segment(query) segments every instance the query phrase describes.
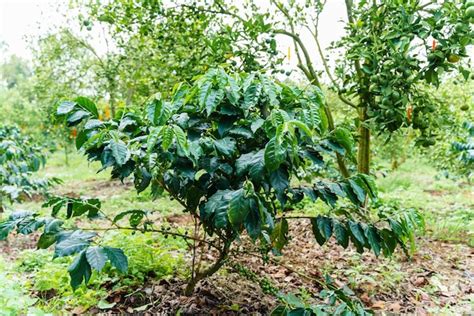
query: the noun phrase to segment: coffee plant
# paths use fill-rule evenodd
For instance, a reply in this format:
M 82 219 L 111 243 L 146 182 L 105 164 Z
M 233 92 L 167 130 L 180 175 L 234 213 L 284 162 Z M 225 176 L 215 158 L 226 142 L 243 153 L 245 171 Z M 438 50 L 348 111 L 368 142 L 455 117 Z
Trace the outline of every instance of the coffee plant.
M 343 130 L 328 131 L 322 92 L 315 86 L 300 88 L 280 83 L 261 73 L 228 74 L 222 69 L 213 69 L 198 77 L 192 84 L 184 83 L 176 86 L 170 98 L 164 100 L 157 94 L 143 112 L 125 112 L 120 119 L 100 121 L 95 103 L 85 98 L 62 102 L 56 111 L 69 125 L 78 128 L 76 146 L 87 155 L 89 160 L 102 162 L 102 169 L 111 168 L 112 177 L 122 179 L 132 176 L 137 193 L 149 188 L 154 197 L 164 192 L 177 201 L 194 220 L 194 230 L 190 235 L 182 229 L 173 230 L 159 226 L 145 210 L 127 210 L 110 219 L 98 200 L 55 197 L 46 204 L 54 209 L 49 219 L 33 213 L 13 213 L 8 220 L 0 225 L 0 237 L 5 238 L 10 231 L 25 233 L 43 229 L 38 246 L 43 249 L 55 244 L 55 257 L 77 255 L 69 269 L 73 288 L 89 281 L 92 269 L 101 271 L 107 261 L 124 273 L 127 269 L 127 259 L 121 250 L 100 245 L 98 235 L 91 231 L 63 228 L 62 221 L 78 216 L 97 217 L 111 221 L 110 229 L 125 229 L 144 232 L 156 232 L 189 240 L 193 255 L 190 277 L 184 294 L 190 295 L 199 281 L 215 273 L 233 256 L 238 256 L 244 235 L 258 248 L 257 253 L 265 257 L 269 251 L 278 256 L 290 241 L 289 222 L 296 219 L 310 220 L 316 242 L 322 245 L 332 238 L 344 249 L 352 245 L 360 252 L 367 250 L 390 256 L 398 245 L 406 250 L 419 219 L 415 212 L 376 216 L 370 212 L 368 200 L 377 200 L 377 191 L 373 178 L 364 174 L 356 174 L 348 178 L 328 179 L 322 176 L 327 163 L 336 155 L 352 155 L 352 138 Z M 312 217 L 291 215 L 294 205 L 305 199 L 323 201 L 327 206 L 326 214 Z M 213 253 L 214 261 L 209 266 L 198 264 L 198 252 Z M 129 225 L 122 226 L 126 218 Z
M 8 203 L 18 202 L 28 197 L 35 193 L 44 193 L 49 185 L 59 181 L 56 179 L 46 179 L 34 178 L 33 174 L 39 170 L 45 163 L 45 157 L 41 147 L 33 144 L 29 137 L 22 135 L 19 129 L 13 126 L 4 126 L 0 128 L 0 213 Z
M 467 179 L 471 179 L 473 174 L 474 160 L 474 142 L 473 138 L 474 134 L 474 123 L 470 122 L 464 122 L 463 126 L 467 132 L 466 135 L 460 136 L 458 141 L 453 142 L 452 146 L 453 150 L 459 161 L 460 166 L 458 172 L 464 175 Z

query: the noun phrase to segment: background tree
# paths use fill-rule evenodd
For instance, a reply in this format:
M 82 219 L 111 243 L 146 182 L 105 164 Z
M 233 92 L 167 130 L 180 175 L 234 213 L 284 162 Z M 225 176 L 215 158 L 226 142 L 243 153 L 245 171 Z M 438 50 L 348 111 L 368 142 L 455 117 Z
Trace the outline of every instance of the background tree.
M 243 8 L 235 7 L 225 1 L 213 1 L 213 9 L 201 6 L 202 10 L 217 12 L 232 20 L 229 24 L 241 23 L 243 29 L 235 33 L 253 34 L 261 39 L 272 34 L 280 34 L 290 37 L 294 42 L 299 68 L 311 84 L 321 86 L 323 75 L 317 70 L 316 63 L 318 54 L 322 69 L 330 81 L 331 88 L 336 90 L 340 98 L 355 114 L 354 126 L 358 129 L 356 134 L 358 143 L 357 168 L 359 172 L 369 173 L 371 133 L 390 133 L 407 126 L 420 130 L 421 137 L 430 137 L 429 124 L 423 123 L 434 109 L 434 102 L 429 96 L 424 84 L 439 85 L 441 74 L 457 69 L 468 79 L 469 69 L 458 61 L 467 55 L 466 48 L 473 42 L 468 5 L 458 1 L 431 2 L 423 4 L 418 1 L 346 1 L 347 16 L 346 29 L 347 34 L 333 46 L 339 50 L 339 57 L 329 60 L 319 41 L 319 17 L 325 6 L 326 1 L 294 1 L 287 3 L 270 0 L 270 9 L 264 12 L 250 1 Z M 301 36 L 302 31 L 310 33 L 317 48 L 315 52 L 309 51 Z M 338 131 L 332 119 L 331 104 L 326 104 L 325 109 L 331 130 Z M 344 157 L 338 156 L 338 163 L 342 175 L 347 177 L 349 173 Z M 337 56 L 337 50 L 331 56 Z M 335 62 L 336 68 L 330 68 Z M 348 133 L 339 131 L 340 135 Z

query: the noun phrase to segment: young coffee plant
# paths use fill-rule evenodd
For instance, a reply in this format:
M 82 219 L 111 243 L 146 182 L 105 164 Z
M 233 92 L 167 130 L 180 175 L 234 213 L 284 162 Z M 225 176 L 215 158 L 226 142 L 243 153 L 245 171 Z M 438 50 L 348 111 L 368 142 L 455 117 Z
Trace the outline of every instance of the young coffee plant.
M 190 241 L 193 255 L 190 277 L 185 293 L 189 296 L 199 281 L 217 272 L 231 257 L 240 255 L 236 242 L 241 246 L 245 234 L 258 248 L 257 253 L 273 251 L 278 256 L 289 241 L 289 221 L 302 216 L 290 216 L 294 205 L 306 197 L 314 201 L 320 198 L 328 207 L 327 214 L 313 217 L 302 217 L 311 221 L 316 241 L 322 245 L 334 236 L 336 243 L 347 249 L 350 243 L 361 253 L 367 248 L 377 254 L 391 255 L 398 244 L 404 248 L 412 235 L 414 219 L 410 216 L 397 215 L 369 223 L 368 199 L 376 200 L 377 192 L 373 178 L 364 174 L 357 174 L 349 178 L 325 179 L 317 171 L 325 168 L 325 161 L 333 158 L 336 152 L 342 155 L 352 155 L 352 139 L 342 130 L 328 131 L 323 107 L 324 99 L 318 88 L 309 86 L 302 89 L 275 82 L 269 77 L 260 73 L 231 75 L 220 69 L 214 69 L 197 78 L 193 84 L 184 83 L 176 86 L 171 97 L 165 101 L 158 95 L 146 108 L 145 113 L 125 112 L 119 120 L 99 121 L 95 103 L 85 98 L 64 102 L 58 107 L 58 114 L 64 116 L 69 125 L 79 129 L 75 145 L 87 155 L 89 160 L 100 161 L 103 169 L 112 168 L 112 177 L 122 179 L 132 175 L 137 193 L 149 187 L 155 197 L 164 191 L 182 205 L 184 211 L 193 217 L 195 226 L 192 234 L 160 228 L 144 210 L 127 210 L 110 219 L 111 229 L 125 229 L 163 233 L 185 238 Z M 36 229 L 44 226 L 39 247 L 45 247 L 56 244 L 55 256 L 77 255 L 69 270 L 73 288 L 89 280 L 92 268 L 100 271 L 108 260 L 120 270 L 125 271 L 127 267 L 125 255 L 120 250 L 100 246 L 95 233 L 78 230 L 70 231 L 62 229 L 61 221 L 55 217 L 64 217 L 60 209 L 65 208 L 67 218 L 84 215 L 109 219 L 97 200 L 83 200 L 58 197 L 49 204 L 53 207 L 53 218 L 47 219 L 30 214 L 14 215 L 0 226 L 1 238 L 15 228 L 21 233 L 25 233 L 25 224 Z M 200 254 L 207 251 L 213 252 L 215 260 L 209 266 L 200 263 Z M 124 218 L 129 218 L 129 226 L 121 226 Z
M 458 141 L 453 142 L 453 151 L 457 157 L 459 164 L 459 168 L 457 171 L 458 173 L 463 175 L 469 180 L 473 177 L 474 163 L 474 122 L 466 122 L 462 125 L 467 132 L 466 135 L 460 136 Z
M 27 136 L 22 135 L 19 129 L 13 126 L 4 126 L 0 128 L 0 213 L 8 203 L 18 202 L 30 196 L 34 193 L 44 193 L 49 185 L 59 181 L 56 179 L 42 179 L 33 177 L 33 173 L 37 172 L 45 163 L 45 157 L 41 147 L 33 144 Z

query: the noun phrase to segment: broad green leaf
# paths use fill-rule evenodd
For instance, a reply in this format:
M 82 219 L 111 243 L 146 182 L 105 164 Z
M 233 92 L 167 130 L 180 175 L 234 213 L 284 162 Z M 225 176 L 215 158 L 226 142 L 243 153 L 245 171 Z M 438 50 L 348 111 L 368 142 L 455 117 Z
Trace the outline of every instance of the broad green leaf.
M 332 222 L 330 218 L 323 216 L 318 216 L 317 218 L 317 222 L 318 228 L 321 234 L 324 238 L 326 240 L 328 240 L 332 235 Z
M 336 142 L 344 148 L 347 154 L 351 154 L 352 153 L 352 149 L 354 145 L 354 141 L 351 132 L 347 129 L 343 127 L 338 127 L 332 132 L 334 133 L 333 137 Z
M 35 217 L 31 217 L 31 218 L 24 219 L 17 224 L 17 232 L 21 234 L 26 235 L 30 234 L 36 231 L 45 224 L 45 220 L 43 219 L 39 219 Z
M 227 157 L 230 157 L 235 153 L 236 149 L 236 143 L 234 139 L 230 137 L 226 137 L 222 139 L 218 139 L 214 141 L 214 144 L 218 152 Z
M 211 196 L 201 209 L 201 220 L 209 227 L 214 227 L 217 229 L 221 229 L 227 227 L 227 221 L 228 217 L 227 213 L 229 208 L 229 204 L 232 197 L 235 191 L 229 190 L 218 190 L 215 194 Z
M 358 176 L 365 182 L 366 186 L 368 189 L 367 191 L 370 195 L 372 199 L 376 199 L 378 195 L 378 193 L 377 186 L 373 177 L 365 174 L 359 174 Z
M 380 236 L 382 240 L 382 246 L 383 252 L 385 256 L 391 256 L 393 253 L 395 249 L 398 242 L 397 238 L 391 230 L 385 228 L 380 231 Z
M 270 171 L 276 170 L 283 162 L 285 158 L 285 150 L 282 146 L 277 140 L 276 138 L 272 138 L 267 144 L 265 148 L 264 159 L 265 164 L 266 168 Z
M 265 122 L 266 121 L 260 118 L 257 119 L 251 123 L 251 129 L 254 134 L 259 128 L 260 130 L 260 126 L 261 128 Z
M 163 108 L 163 102 L 160 97 L 156 98 L 153 101 L 147 105 L 147 118 L 153 125 L 157 126 L 160 122 L 160 118 L 162 114 Z
M 301 131 L 307 136 L 311 138 L 313 135 L 313 134 L 309 128 L 306 124 L 300 121 L 295 120 L 292 120 L 288 121 L 288 123 L 289 125 L 297 127 Z
M 117 248 L 107 247 L 102 248 L 113 266 L 117 268 L 120 272 L 125 273 L 128 271 L 128 260 L 123 251 L 123 250 Z
M 86 130 L 82 130 L 77 134 L 75 142 L 76 148 L 78 150 L 80 150 L 84 144 L 85 144 L 89 137 L 88 138 L 88 133 Z
M 262 216 L 260 208 L 256 205 L 253 204 L 255 204 L 254 200 L 251 200 L 251 204 L 249 208 L 249 212 L 246 218 L 245 217 L 244 225 L 246 230 L 248 234 L 251 238 L 254 241 L 260 237 L 262 230 L 262 225 L 263 223 Z
M 64 115 L 70 113 L 74 108 L 76 104 L 75 102 L 68 101 L 64 101 L 59 104 L 59 105 L 56 112 L 58 116 L 59 115 Z
M 334 235 L 338 244 L 342 246 L 344 249 L 348 247 L 349 243 L 349 234 L 344 224 L 343 224 L 336 220 L 333 220 L 333 227 Z
M 86 111 L 82 110 L 78 110 L 76 111 L 67 117 L 67 120 L 68 126 L 73 126 L 78 124 L 84 119 L 90 117 L 90 113 Z
M 97 119 L 89 119 L 84 126 L 84 130 L 90 130 L 95 129 L 99 127 L 102 127 L 104 124 L 101 120 Z
M 97 108 L 94 102 L 91 100 L 85 97 L 80 96 L 82 97 L 77 97 L 74 101 L 83 109 L 88 112 L 95 118 L 97 119 L 99 117 Z
M 241 155 L 236 161 L 235 165 L 236 167 L 236 171 L 239 176 L 242 176 L 248 173 L 253 181 L 260 182 L 263 178 L 264 170 L 265 166 L 264 161 L 264 150 L 261 150 L 257 152 L 252 152 L 245 154 Z
M 146 212 L 142 210 L 136 209 L 138 210 L 130 210 L 124 211 L 116 215 L 113 220 L 113 223 L 116 223 L 125 217 L 129 215 L 130 215 L 129 222 L 132 227 L 135 227 L 139 225 L 146 214 Z
M 173 141 L 175 133 L 174 133 L 173 129 L 168 126 L 164 126 L 162 130 L 162 146 L 163 150 L 168 150 Z
M 323 234 L 322 235 L 320 228 L 319 230 L 319 226 L 318 221 L 319 223 L 318 217 L 311 219 L 312 229 L 312 231 L 315 237 L 318 244 L 322 246 L 327 240 Z
M 228 214 L 229 221 L 236 229 L 243 223 L 247 216 L 249 212 L 249 203 L 247 199 L 244 195 L 244 191 L 241 189 L 234 192 L 233 193 L 229 203 L 229 207 Z
M 10 232 L 14 230 L 16 226 L 17 222 L 16 220 L 7 220 L 7 221 L 0 223 L 0 240 L 5 240 Z
M 40 237 L 37 244 L 37 248 L 40 249 L 46 249 L 48 248 L 56 242 L 56 233 L 52 233 L 44 232 Z
M 209 116 L 216 110 L 218 105 L 222 100 L 224 96 L 224 91 L 222 90 L 218 90 L 212 89 L 208 95 L 206 99 L 205 105 L 205 109 L 208 116 Z
M 279 102 L 277 98 L 279 93 L 279 88 L 268 76 L 264 75 L 260 75 L 260 82 L 261 82 L 264 94 L 266 95 L 269 101 L 270 105 L 274 107 L 279 105 Z
M 121 166 L 125 164 L 129 158 L 129 152 L 127 147 L 121 140 L 117 141 L 113 139 L 111 139 L 109 144 L 110 150 L 111 148 L 112 155 L 118 165 Z
M 242 106 L 241 104 L 242 109 L 247 110 L 255 106 L 258 102 L 261 90 L 261 86 L 256 82 L 252 82 L 249 86 L 244 92 L 244 98 Z
M 281 167 L 271 173 L 270 174 L 270 183 L 272 187 L 277 193 L 282 194 L 283 194 L 285 190 L 289 187 L 289 175 L 287 171 L 283 168 Z
M 60 242 L 58 242 L 55 248 L 54 257 L 60 257 L 69 256 L 71 255 L 79 252 L 85 248 L 89 246 L 90 242 L 86 240 L 82 239 L 72 238 L 68 238 Z
M 276 223 L 271 235 L 272 239 L 272 245 L 279 253 L 283 248 L 288 242 L 288 224 L 287 220 L 283 218 L 284 219 L 281 219 Z
M 91 267 L 97 270 L 97 271 L 101 271 L 105 265 L 105 264 L 107 260 L 107 255 L 103 248 L 98 246 L 93 246 L 86 249 L 86 256 L 87 260 Z
M 91 268 L 87 260 L 85 251 L 82 251 L 74 260 L 70 266 L 69 265 L 68 271 L 70 275 L 71 281 L 70 280 L 71 287 L 75 290 L 81 285 L 83 281 L 87 284 L 89 281 L 92 273 Z
M 174 125 L 173 128 L 174 134 L 175 134 L 178 145 L 183 151 L 186 154 L 184 155 L 189 155 L 189 150 L 187 138 L 185 133 L 178 125 Z
M 237 82 L 231 75 L 227 76 L 228 86 L 228 98 L 232 105 L 237 106 L 239 101 L 240 97 L 239 87 Z
M 354 193 L 356 194 L 357 198 L 362 205 L 365 201 L 365 196 L 366 198 L 365 192 L 363 189 L 355 180 L 350 178 L 348 181 Z
M 348 221 L 348 226 L 351 233 L 351 236 L 354 237 L 356 243 L 357 248 L 359 249 L 365 245 L 366 243 L 363 230 L 359 223 L 354 222 L 352 221 Z
M 159 126 L 161 127 L 154 127 L 150 129 L 149 134 L 147 140 L 147 154 L 150 155 L 153 151 L 154 150 L 156 145 L 158 142 L 163 127 Z
M 373 225 L 369 225 L 365 227 L 364 231 L 369 245 L 374 252 L 376 256 L 379 256 L 381 248 L 381 240 L 377 230 Z

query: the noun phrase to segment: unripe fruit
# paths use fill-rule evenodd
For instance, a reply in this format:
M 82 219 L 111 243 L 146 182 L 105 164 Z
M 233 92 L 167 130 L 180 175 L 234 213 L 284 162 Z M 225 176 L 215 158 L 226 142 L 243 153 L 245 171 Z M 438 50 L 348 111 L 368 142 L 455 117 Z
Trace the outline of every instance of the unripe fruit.
M 474 19 L 474 5 L 472 5 L 466 9 L 466 14 L 467 18 Z
M 452 63 L 456 63 L 460 60 L 460 56 L 454 54 L 450 54 L 448 57 L 448 61 Z

